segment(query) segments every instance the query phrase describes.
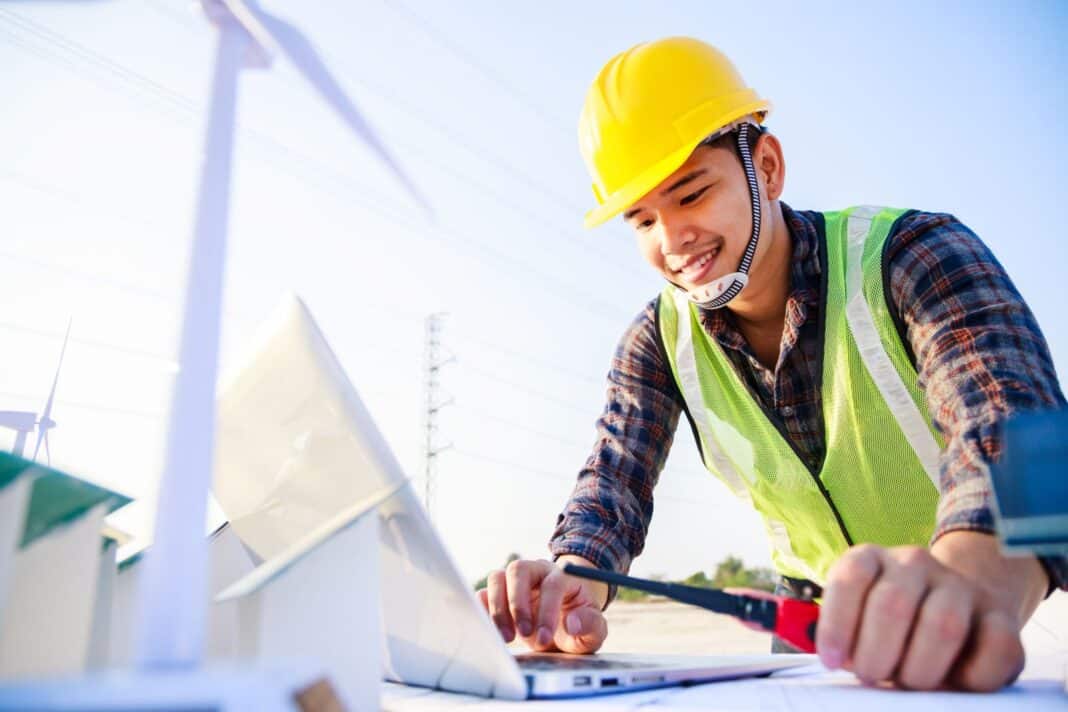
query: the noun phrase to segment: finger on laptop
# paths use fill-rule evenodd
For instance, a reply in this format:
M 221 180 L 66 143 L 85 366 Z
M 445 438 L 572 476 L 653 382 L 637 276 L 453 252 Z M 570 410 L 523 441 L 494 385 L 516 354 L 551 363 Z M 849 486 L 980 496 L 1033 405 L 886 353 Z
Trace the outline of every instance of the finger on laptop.
M 546 650 L 553 649 L 557 626 L 560 622 L 560 613 L 567 586 L 577 586 L 578 582 L 574 579 L 565 575 L 561 569 L 546 561 L 550 569 L 541 581 L 539 591 L 539 603 L 537 612 L 535 650 Z
M 507 589 L 507 597 L 512 618 L 516 629 L 529 645 L 536 630 L 531 603 L 533 589 L 538 586 L 553 567 L 548 561 L 514 560 L 505 568 L 505 578 Z
M 487 588 L 479 591 L 479 596 L 505 641 L 510 643 L 515 637 L 515 626 L 508 603 L 508 594 L 505 573 L 501 569 L 490 573 L 487 577 Z

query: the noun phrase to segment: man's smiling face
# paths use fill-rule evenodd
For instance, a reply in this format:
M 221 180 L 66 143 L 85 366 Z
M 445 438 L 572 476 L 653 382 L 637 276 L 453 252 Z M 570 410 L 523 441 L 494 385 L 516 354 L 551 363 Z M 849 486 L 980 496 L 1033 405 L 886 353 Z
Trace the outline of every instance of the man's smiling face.
M 730 148 L 717 145 L 699 147 L 680 168 L 624 212 L 624 220 L 635 230 L 641 251 L 646 260 L 669 281 L 688 291 L 737 270 L 753 229 L 749 188 L 742 165 L 736 153 Z

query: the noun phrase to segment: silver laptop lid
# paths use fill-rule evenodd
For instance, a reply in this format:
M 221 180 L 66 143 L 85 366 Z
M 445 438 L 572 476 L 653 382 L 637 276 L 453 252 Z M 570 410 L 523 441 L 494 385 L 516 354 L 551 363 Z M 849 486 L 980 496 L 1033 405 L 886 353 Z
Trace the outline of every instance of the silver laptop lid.
M 214 493 L 244 542 L 265 560 L 346 507 L 407 477 L 304 304 L 293 295 L 284 300 L 257 339 L 248 360 L 220 390 Z M 379 507 L 381 542 L 381 589 L 386 677 L 399 682 L 511 699 L 525 698 L 528 686 L 509 652 L 429 522 L 424 509 L 409 484 Z

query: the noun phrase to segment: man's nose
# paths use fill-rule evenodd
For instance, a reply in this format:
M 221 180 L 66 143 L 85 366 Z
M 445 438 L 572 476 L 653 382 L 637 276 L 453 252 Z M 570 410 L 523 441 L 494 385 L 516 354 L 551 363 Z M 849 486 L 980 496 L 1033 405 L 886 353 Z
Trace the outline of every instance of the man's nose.
M 660 245 L 662 254 L 666 255 L 681 252 L 696 239 L 696 227 L 683 216 L 675 216 L 661 214 L 659 222 L 660 234 Z

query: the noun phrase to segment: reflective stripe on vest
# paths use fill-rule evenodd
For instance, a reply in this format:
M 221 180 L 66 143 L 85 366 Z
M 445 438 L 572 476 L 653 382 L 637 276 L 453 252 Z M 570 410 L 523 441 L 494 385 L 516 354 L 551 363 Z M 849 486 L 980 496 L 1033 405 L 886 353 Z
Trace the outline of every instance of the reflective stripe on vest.
M 911 396 L 883 346 L 863 290 L 864 276 L 862 262 L 865 243 L 872 227 L 872 219 L 884 208 L 871 206 L 864 206 L 854 209 L 849 215 L 847 224 L 848 246 L 846 273 L 847 302 L 846 315 L 860 354 L 869 373 L 896 419 L 935 488 L 939 488 L 938 461 L 941 448 L 931 432 L 928 424 Z
M 676 357 L 677 375 L 681 391 L 689 411 L 703 442 L 700 450 L 706 461 L 705 465 L 718 472 L 732 493 L 750 505 L 751 498 L 745 481 L 723 451 L 718 447 L 716 439 L 711 437 L 711 428 L 707 412 L 702 403 L 700 385 L 692 339 L 691 320 L 680 317 L 678 327 Z M 678 314 L 687 314 L 689 310 L 689 300 L 685 291 L 676 288 L 674 295 Z

